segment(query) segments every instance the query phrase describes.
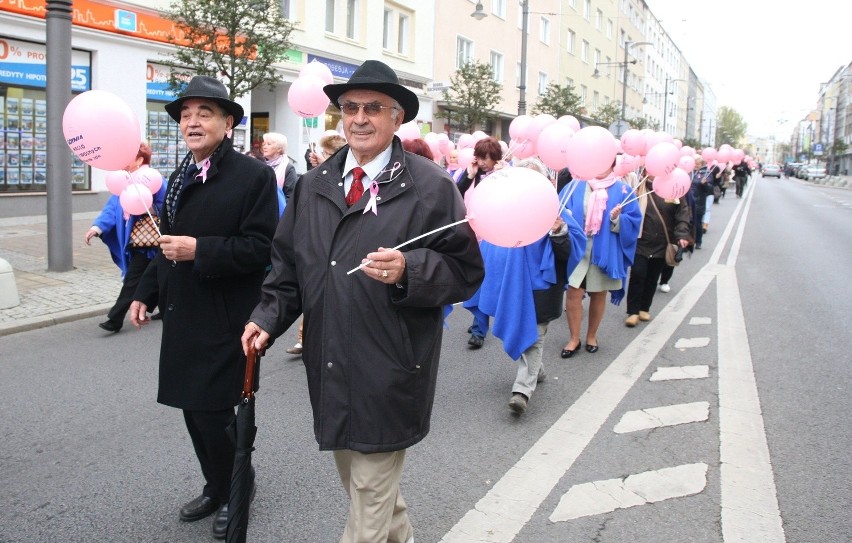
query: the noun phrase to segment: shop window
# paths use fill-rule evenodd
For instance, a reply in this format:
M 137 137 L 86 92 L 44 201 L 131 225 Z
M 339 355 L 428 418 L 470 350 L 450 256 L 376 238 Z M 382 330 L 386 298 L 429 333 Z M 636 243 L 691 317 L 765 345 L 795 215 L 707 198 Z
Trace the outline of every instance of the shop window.
M 188 149 L 180 133 L 179 126 L 166 112 L 163 103 L 149 101 L 146 105 L 147 113 L 147 140 L 152 152 L 151 167 L 159 170 L 161 174 L 168 176 L 176 169 L 187 153 Z

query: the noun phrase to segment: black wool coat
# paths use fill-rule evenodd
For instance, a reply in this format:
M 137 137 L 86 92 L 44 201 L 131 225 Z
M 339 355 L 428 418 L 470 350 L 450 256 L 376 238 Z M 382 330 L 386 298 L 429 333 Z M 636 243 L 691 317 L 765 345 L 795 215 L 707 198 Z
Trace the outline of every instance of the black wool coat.
M 158 403 L 189 410 L 222 410 L 238 404 L 244 376 L 245 360 L 239 341 L 249 314 L 258 301 L 265 270 L 270 261 L 271 240 L 278 220 L 277 188 L 274 171 L 262 162 L 234 151 L 226 138 L 221 153 L 215 153 L 204 183 L 199 175 L 186 186 L 179 198 L 173 224 L 169 220 L 169 213 L 162 213 L 161 231 L 164 235 L 189 236 L 197 239 L 195 260 L 175 263 L 167 260 L 160 251 L 146 271 L 134 297 L 150 307 L 156 301 L 164 317 L 160 356 Z M 170 176 L 169 184 L 181 182 L 179 169 Z
M 477 240 L 470 226 L 464 223 L 427 236 L 400 249 L 406 258 L 405 288 L 381 283 L 359 271 L 347 275 L 366 255 L 380 247 L 389 248 L 465 217 L 464 203 L 451 177 L 432 161 L 404 151 L 398 138 L 394 138 L 392 155 L 386 170 L 396 164 L 395 172 L 386 171 L 378 176 L 377 214 L 364 212 L 370 192 L 349 208 L 345 204 L 342 178 L 348 145 L 302 177 L 276 231 L 272 254 L 273 268 L 264 283 L 261 301 L 249 319 L 277 338 L 304 312 L 303 360 L 305 364 L 316 438 L 321 450 L 350 449 L 368 453 L 401 450 L 419 442 L 429 431 L 441 346 L 444 305 L 466 300 L 477 290 L 485 274 Z

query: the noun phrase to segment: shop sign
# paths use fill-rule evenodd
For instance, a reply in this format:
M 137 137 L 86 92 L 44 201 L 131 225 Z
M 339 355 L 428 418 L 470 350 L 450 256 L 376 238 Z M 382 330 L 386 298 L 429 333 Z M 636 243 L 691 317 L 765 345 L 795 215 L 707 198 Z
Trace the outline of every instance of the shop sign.
M 46 46 L 42 44 L 4 38 L 0 38 L 0 85 L 46 88 L 47 75 L 46 64 Z M 88 91 L 91 87 L 91 70 L 89 53 L 72 49 L 71 86 L 72 91 L 77 92 Z

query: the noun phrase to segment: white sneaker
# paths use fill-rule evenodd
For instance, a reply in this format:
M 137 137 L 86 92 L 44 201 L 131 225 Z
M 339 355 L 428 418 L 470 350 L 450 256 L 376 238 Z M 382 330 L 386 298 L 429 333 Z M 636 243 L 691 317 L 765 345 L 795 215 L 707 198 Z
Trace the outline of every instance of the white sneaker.
M 661 292 L 666 293 L 670 292 L 671 289 L 669 285 L 667 284 L 661 284 L 660 287 L 659 286 Z

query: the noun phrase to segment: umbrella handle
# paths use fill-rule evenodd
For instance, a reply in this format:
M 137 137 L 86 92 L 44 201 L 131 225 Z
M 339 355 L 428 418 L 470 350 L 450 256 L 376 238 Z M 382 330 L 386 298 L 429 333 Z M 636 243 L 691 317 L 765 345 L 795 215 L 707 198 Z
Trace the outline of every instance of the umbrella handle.
M 257 352 L 253 344 L 251 344 L 248 350 L 246 359 L 245 376 L 243 387 L 242 398 L 245 401 L 252 399 L 254 396 L 254 391 L 255 373 L 257 365 Z

